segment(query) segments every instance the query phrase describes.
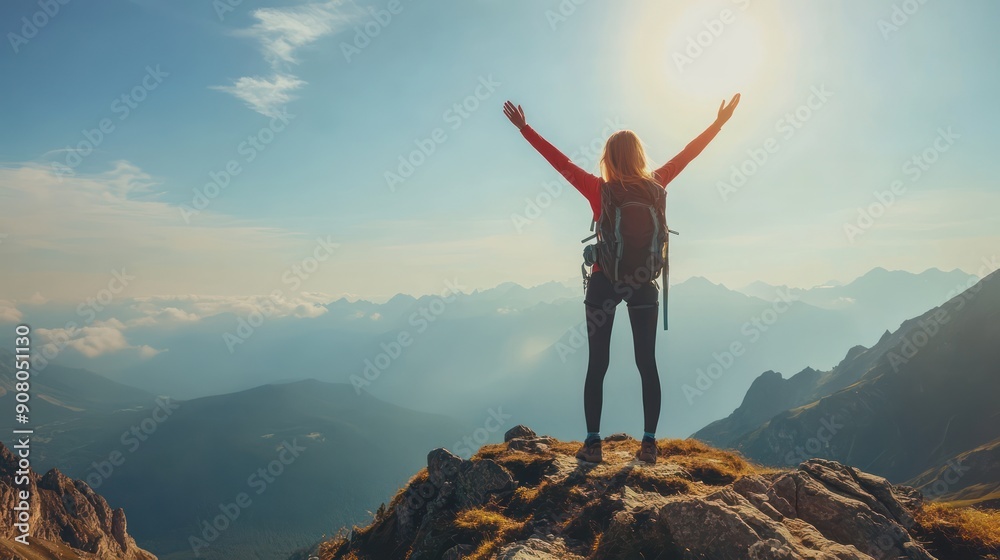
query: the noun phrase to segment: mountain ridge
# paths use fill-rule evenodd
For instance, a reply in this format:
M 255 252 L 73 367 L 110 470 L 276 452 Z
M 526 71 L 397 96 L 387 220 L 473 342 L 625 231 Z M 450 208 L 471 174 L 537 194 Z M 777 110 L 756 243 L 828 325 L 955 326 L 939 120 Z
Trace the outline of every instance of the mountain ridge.
M 470 433 L 472 429 L 444 416 L 408 410 L 342 383 L 331 383 L 308 378 L 292 382 L 267 384 L 238 392 L 162 403 L 159 413 L 151 406 L 104 412 L 35 426 L 35 436 L 46 445 L 38 447 L 36 461 L 88 481 L 110 502 L 130 512 L 131 532 L 162 560 L 178 560 L 192 558 L 191 538 L 196 537 L 208 544 L 198 549 L 201 557 L 212 560 L 238 557 L 242 560 L 266 560 L 315 540 L 332 524 L 350 522 L 378 504 L 383 493 L 397 487 L 418 464 L 427 446 L 450 444 Z M 230 504 L 243 492 L 253 501 L 228 528 L 214 537 L 201 521 L 215 519 L 223 505 Z M 288 474 L 272 478 L 248 478 L 264 467 Z M 336 510 L 321 507 L 330 499 L 341 504 Z M 142 438 L 131 437 L 137 428 Z
M 765 469 L 748 462 L 736 454 L 715 449 L 695 440 L 658 440 L 660 459 L 655 465 L 640 463 L 633 458 L 639 442 L 621 433 L 604 439 L 605 460 L 602 464 L 584 463 L 572 458 L 578 442 L 563 442 L 518 425 L 505 433 L 505 443 L 486 446 L 466 461 L 441 448 L 429 452 L 426 465 L 393 498 L 379 508 L 369 525 L 351 530 L 291 555 L 290 560 L 460 560 L 558 560 L 659 558 L 664 560 L 727 559 L 782 560 L 871 560 L 875 558 L 922 560 L 969 558 L 1000 552 L 997 542 L 944 533 L 927 514 L 920 492 L 834 461 L 811 459 L 792 469 Z
M 41 476 L 31 468 L 25 476 L 20 473 L 17 456 L 0 441 L 0 501 L 6 520 L 23 501 L 19 493 L 26 488 L 29 493 L 27 525 L 30 529 L 29 544 L 25 545 L 15 540 L 21 532 L 13 523 L 0 523 L 0 552 L 11 554 L 10 558 L 23 556 L 33 560 L 77 559 L 114 560 L 156 560 L 155 556 L 139 547 L 128 531 L 126 518 L 123 508 L 112 509 L 105 499 L 83 481 L 71 479 L 54 468 Z
M 790 389 L 808 369 L 787 379 L 766 371 L 750 387 L 768 385 L 770 391 L 748 390 L 741 405 L 728 417 L 709 424 L 691 436 L 715 445 L 734 448 L 765 464 L 785 464 L 785 456 L 798 457 L 795 446 L 811 443 L 811 453 L 861 466 L 894 481 L 907 481 L 968 451 L 1000 438 L 1000 429 L 995 419 L 1000 413 L 995 401 L 984 396 L 1000 394 L 1000 381 L 995 364 L 1000 363 L 1000 350 L 995 343 L 1000 337 L 1000 271 L 995 271 L 967 290 L 920 315 L 903 321 L 896 331 L 886 331 L 872 348 L 853 347 L 836 367 L 817 376 L 813 371 L 797 393 Z M 933 477 L 923 478 L 921 485 L 934 483 Z M 781 394 L 793 394 L 793 398 L 781 398 Z M 930 437 L 932 446 L 922 442 Z

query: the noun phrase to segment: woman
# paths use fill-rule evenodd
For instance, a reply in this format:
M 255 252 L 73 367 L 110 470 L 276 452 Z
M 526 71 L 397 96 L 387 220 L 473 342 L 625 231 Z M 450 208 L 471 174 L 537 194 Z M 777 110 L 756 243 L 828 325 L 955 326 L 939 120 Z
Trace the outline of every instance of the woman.
M 589 361 L 584 390 L 584 408 L 588 434 L 576 456 L 583 461 L 598 462 L 602 461 L 602 442 L 599 431 L 603 399 L 603 381 L 609 365 L 610 341 L 615 309 L 621 301 L 626 300 L 633 335 L 635 359 L 641 377 L 644 418 L 644 435 L 636 458 L 647 463 L 655 463 L 657 458 L 655 432 L 659 416 L 661 399 L 660 384 L 655 359 L 659 288 L 653 280 L 635 288 L 611 280 L 595 263 L 585 294 L 585 312 L 588 329 Z M 723 100 L 714 123 L 671 160 L 654 171 L 650 170 L 642 143 L 633 131 L 622 130 L 612 134 L 606 143 L 600 162 L 601 177 L 591 174 L 572 163 L 569 158 L 545 140 L 526 123 L 524 111 L 509 101 L 504 104 L 504 113 L 534 148 L 581 193 L 587 198 L 592 208 L 594 220 L 598 219 L 601 206 L 601 185 L 606 182 L 636 183 L 645 180 L 652 180 L 665 188 L 707 145 L 731 117 L 740 99 L 737 93 L 728 104 Z

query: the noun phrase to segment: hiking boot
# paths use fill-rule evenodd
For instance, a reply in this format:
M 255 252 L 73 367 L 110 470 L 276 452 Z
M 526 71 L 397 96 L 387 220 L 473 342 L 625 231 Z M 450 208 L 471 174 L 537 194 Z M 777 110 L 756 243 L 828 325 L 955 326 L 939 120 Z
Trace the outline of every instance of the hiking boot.
M 602 462 L 603 458 L 602 453 L 602 441 L 599 439 L 595 439 L 594 441 L 586 442 L 581 447 L 576 454 L 576 458 L 585 462 L 598 463 Z
M 648 440 L 644 438 L 639 449 L 636 454 L 637 459 L 643 462 L 651 464 L 656 464 L 658 453 L 657 445 L 655 440 Z

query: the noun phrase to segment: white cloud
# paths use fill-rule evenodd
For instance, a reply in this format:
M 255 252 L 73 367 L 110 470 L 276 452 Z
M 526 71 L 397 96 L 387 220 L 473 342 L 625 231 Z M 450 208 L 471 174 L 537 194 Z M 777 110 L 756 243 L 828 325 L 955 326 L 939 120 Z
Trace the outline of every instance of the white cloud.
M 38 327 L 34 332 L 39 336 L 40 346 L 55 345 L 59 352 L 72 350 L 87 358 L 96 358 L 104 355 L 125 352 L 134 352 L 140 359 L 147 359 L 167 350 L 154 348 L 148 345 L 130 343 L 127 334 L 131 329 L 143 327 L 167 327 L 193 323 L 209 317 L 225 313 L 243 316 L 266 309 L 270 318 L 313 318 L 327 313 L 326 304 L 335 300 L 333 296 L 316 292 L 303 292 L 298 294 L 291 294 L 277 301 L 267 296 L 207 296 L 199 295 L 153 296 L 139 297 L 126 301 L 127 307 L 116 317 L 94 321 L 88 325 L 47 329 Z M 4 309 L 5 302 L 0 299 L 0 320 Z M 138 313 L 139 317 L 127 318 Z
M 0 322 L 17 322 L 21 320 L 23 316 L 21 312 L 16 307 L 14 301 L 4 300 L 0 299 Z
M 239 78 L 230 86 L 210 86 L 213 89 L 229 93 L 241 100 L 251 109 L 266 116 L 275 117 L 287 103 L 295 98 L 291 93 L 307 83 L 293 75 L 283 71 L 283 66 L 299 63 L 295 52 L 325 36 L 335 34 L 348 27 L 360 13 L 356 8 L 343 6 L 343 0 L 334 0 L 285 8 L 264 8 L 255 10 L 252 15 L 257 21 L 254 25 L 237 33 L 257 40 L 266 61 L 271 65 L 275 72 L 271 78 L 255 76 Z
M 132 309 L 140 312 L 144 315 L 138 318 L 127 320 L 128 326 L 151 326 L 165 324 L 188 323 L 197 321 L 201 318 L 197 314 L 186 311 L 177 307 L 171 306 L 161 307 L 149 301 L 143 301 L 132 305 Z
M 319 317 L 327 312 L 326 304 L 337 299 L 331 295 L 312 292 L 304 292 L 296 294 L 288 294 L 276 301 L 265 295 L 242 296 L 192 295 L 139 297 L 135 299 L 132 309 L 140 312 L 144 316 L 135 319 L 127 320 L 125 324 L 129 326 L 148 326 L 168 323 L 191 322 L 226 313 L 243 316 L 266 309 L 273 318 L 289 317 L 304 318 Z
M 139 356 L 144 359 L 150 358 L 164 351 L 155 349 L 147 345 L 141 345 L 138 349 Z
M 241 77 L 230 86 L 211 86 L 211 89 L 227 92 L 242 100 L 251 109 L 263 115 L 270 117 L 276 117 L 282 112 L 282 108 L 290 101 L 296 98 L 290 93 L 307 83 L 291 75 L 276 74 L 273 78 L 251 77 Z
M 33 295 L 26 300 L 26 302 L 35 305 L 42 305 L 50 301 L 41 294 L 41 293 L 36 291 Z
M 95 358 L 105 354 L 120 352 L 124 350 L 133 349 L 146 357 L 154 355 L 159 351 L 147 346 L 134 346 L 129 343 L 122 331 L 124 327 L 120 321 L 112 320 L 84 327 L 69 329 L 65 328 L 49 329 L 38 328 L 34 331 L 44 340 L 43 345 L 54 344 L 59 348 L 74 350 L 87 358 Z
M 225 312 L 245 317 L 251 312 L 269 309 L 269 317 L 276 318 L 288 317 L 303 318 L 319 317 L 327 312 L 326 304 L 334 300 L 334 296 L 313 292 L 303 292 L 290 295 L 277 302 L 266 296 L 204 296 L 192 295 L 139 297 L 126 301 L 128 305 L 118 314 L 125 319 L 117 317 L 94 321 L 88 325 L 47 329 L 38 327 L 34 332 L 39 336 L 40 347 L 54 345 L 59 353 L 67 349 L 75 351 L 87 358 L 130 351 L 142 359 L 147 359 L 167 350 L 154 348 L 148 345 L 130 343 L 127 334 L 130 329 L 145 327 L 166 327 L 190 324 Z M 12 303 L 0 299 L 0 322 L 6 318 L 5 312 L 9 312 L 12 321 L 20 320 L 21 316 Z M 138 317 L 127 318 L 137 313 Z
M 163 202 L 156 180 L 128 162 L 119 161 L 107 172 L 61 176 L 49 167 L 32 162 L 0 168 L 0 224 L 13 233 L 3 246 L 4 264 L 0 269 L 0 285 L 8 302 L 0 306 L 5 318 L 17 317 L 13 301 L 37 301 L 40 293 L 53 300 L 76 303 L 99 296 L 113 278 L 112 270 L 123 270 L 135 277 L 121 297 L 163 293 L 254 293 L 262 285 L 279 285 L 281 273 L 287 266 L 288 254 L 306 250 L 311 244 L 304 237 L 284 229 L 260 227 L 205 209 L 189 224 L 183 220 L 180 205 Z M 59 274 L 53 274 L 53 262 L 59 263 Z
M 264 8 L 255 10 L 251 15 L 258 21 L 253 26 L 239 33 L 256 38 L 260 43 L 265 59 L 277 68 L 281 62 L 296 63 L 295 51 L 314 42 L 324 36 L 337 33 L 346 28 L 354 21 L 358 13 L 356 9 L 346 9 L 339 0 L 285 8 Z

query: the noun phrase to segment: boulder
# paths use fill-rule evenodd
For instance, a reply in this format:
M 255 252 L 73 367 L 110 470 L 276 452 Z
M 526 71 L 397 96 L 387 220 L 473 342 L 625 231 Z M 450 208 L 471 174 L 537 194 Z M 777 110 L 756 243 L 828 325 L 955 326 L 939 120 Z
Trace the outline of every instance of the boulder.
M 461 509 L 483 505 L 493 497 L 501 498 L 513 493 L 515 486 L 513 478 L 509 471 L 491 459 L 483 459 L 478 461 L 473 461 L 463 466 L 456 482 L 455 494 L 458 506 Z
M 526 426 L 519 424 L 506 431 L 504 437 L 504 441 L 508 442 L 516 438 L 532 438 L 536 436 L 535 432 Z

